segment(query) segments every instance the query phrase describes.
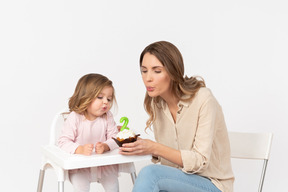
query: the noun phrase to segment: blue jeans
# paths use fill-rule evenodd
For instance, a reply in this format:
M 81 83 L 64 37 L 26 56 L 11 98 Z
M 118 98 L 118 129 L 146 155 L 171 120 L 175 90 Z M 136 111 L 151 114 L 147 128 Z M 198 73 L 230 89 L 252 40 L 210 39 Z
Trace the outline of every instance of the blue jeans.
M 180 170 L 176 168 L 171 167 L 162 165 L 148 165 L 141 170 L 136 180 L 133 190 L 133 192 L 222 192 L 207 178 L 203 177 L 196 174 L 187 174 Z

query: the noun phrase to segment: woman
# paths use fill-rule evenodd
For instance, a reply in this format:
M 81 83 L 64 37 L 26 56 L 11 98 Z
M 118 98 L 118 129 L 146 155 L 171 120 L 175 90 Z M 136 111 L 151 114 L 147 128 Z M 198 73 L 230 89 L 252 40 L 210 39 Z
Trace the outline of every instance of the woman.
M 182 56 L 178 49 L 171 43 L 164 41 L 160 41 L 151 44 L 144 49 L 140 57 L 140 66 L 143 81 L 147 89 L 144 105 L 149 117 L 146 123 L 146 129 L 153 127 L 156 142 L 146 139 L 139 139 L 133 143 L 125 144 L 120 149 L 120 153 L 124 155 L 139 155 L 152 154 L 154 162 L 161 162 L 161 165 L 149 165 L 141 170 L 135 183 L 133 190 L 135 192 L 157 192 L 161 191 L 176 192 L 186 192 L 190 191 L 197 192 L 232 192 L 234 178 L 231 166 L 230 157 L 230 149 L 227 131 L 221 107 L 209 89 L 205 87 L 204 80 L 197 78 L 184 76 L 184 66 Z

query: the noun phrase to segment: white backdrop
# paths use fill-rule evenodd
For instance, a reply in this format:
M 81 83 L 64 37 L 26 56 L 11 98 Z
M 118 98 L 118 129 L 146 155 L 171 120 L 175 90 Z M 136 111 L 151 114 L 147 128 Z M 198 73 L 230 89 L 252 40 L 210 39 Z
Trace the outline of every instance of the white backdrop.
M 149 0 L 98 1 L 52 0 L 48 1 L 26 0 L 0 1 L 0 52 L 1 118 L 0 125 L 2 134 L 0 142 L 1 161 L 0 168 L 1 191 L 36 191 L 39 170 L 41 159 L 40 146 L 48 144 L 49 128 L 54 114 L 67 105 L 68 99 L 72 94 L 79 78 L 86 73 L 101 73 L 109 77 L 114 83 L 119 110 L 113 112 L 118 123 L 121 116 L 127 115 L 130 120 L 129 126 L 141 133 L 143 137 L 150 137 L 143 132 L 147 116 L 143 108 L 143 100 L 145 91 L 139 71 L 139 56 L 144 47 L 155 41 L 166 40 L 175 44 L 182 52 L 186 66 L 185 75 L 201 75 L 222 106 L 224 111 L 229 131 L 265 132 L 274 132 L 274 137 L 272 150 L 263 192 L 286 191 L 287 185 L 288 157 L 287 153 L 288 139 L 288 85 L 287 70 L 285 66 L 288 62 L 288 4 L 286 0 L 259 0 L 179 1 L 165 0 L 157 1 Z M 246 180 L 258 182 L 258 178 L 250 169 L 258 167 L 248 164 L 237 171 L 248 171 L 248 174 L 236 182 L 235 191 L 256 191 L 257 185 L 248 189 L 243 187 L 254 182 L 241 185 L 237 183 Z M 56 191 L 57 187 L 55 174 L 48 170 L 43 191 Z M 131 191 L 131 179 L 123 175 L 120 180 L 121 191 Z M 71 184 L 66 183 L 65 188 L 71 191 Z M 137 164 L 138 170 L 145 164 Z

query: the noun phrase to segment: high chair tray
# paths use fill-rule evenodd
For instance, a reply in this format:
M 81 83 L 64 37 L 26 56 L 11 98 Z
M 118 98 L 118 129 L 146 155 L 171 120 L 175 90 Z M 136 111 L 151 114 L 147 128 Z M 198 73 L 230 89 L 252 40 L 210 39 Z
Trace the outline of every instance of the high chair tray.
M 94 152 L 91 156 L 87 156 L 75 154 L 70 154 L 64 151 L 58 147 L 54 145 L 45 145 L 47 146 L 42 146 L 42 152 L 45 158 L 46 157 L 50 160 L 57 164 L 64 169 L 68 170 L 80 168 L 99 166 L 109 165 L 116 164 L 128 163 L 146 160 L 151 160 L 151 155 L 139 156 L 125 156 L 118 153 L 118 149 L 112 150 L 114 151 L 109 151 L 102 154 L 97 154 Z

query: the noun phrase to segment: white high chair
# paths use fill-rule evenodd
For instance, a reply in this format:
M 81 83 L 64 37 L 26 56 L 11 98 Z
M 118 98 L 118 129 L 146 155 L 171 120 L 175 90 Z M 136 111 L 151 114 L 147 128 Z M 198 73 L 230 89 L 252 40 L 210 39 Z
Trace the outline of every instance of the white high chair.
M 134 163 L 137 161 L 148 160 L 152 159 L 150 155 L 142 156 L 124 156 L 118 153 L 118 149 L 100 154 L 96 154 L 94 153 L 90 156 L 78 155 L 74 154 L 70 154 L 64 151 L 57 146 L 57 140 L 60 134 L 62 126 L 68 114 L 62 111 L 55 115 L 51 127 L 50 134 L 50 138 L 49 145 L 42 146 L 42 161 L 40 169 L 37 192 L 42 192 L 44 178 L 45 172 L 48 168 L 54 169 L 56 173 L 58 182 L 58 192 L 64 192 L 64 181 L 69 180 L 68 175 L 68 170 L 74 169 L 91 167 L 102 166 L 106 165 L 119 164 L 119 172 L 123 172 L 130 173 L 132 179 L 133 185 L 136 178 L 136 173 Z
M 233 132 L 228 132 L 229 136 L 231 151 L 231 158 L 246 159 L 263 160 L 263 166 L 259 185 L 258 192 L 261 192 L 263 187 L 264 181 L 267 165 L 269 158 L 273 135 L 272 133 L 253 133 Z

